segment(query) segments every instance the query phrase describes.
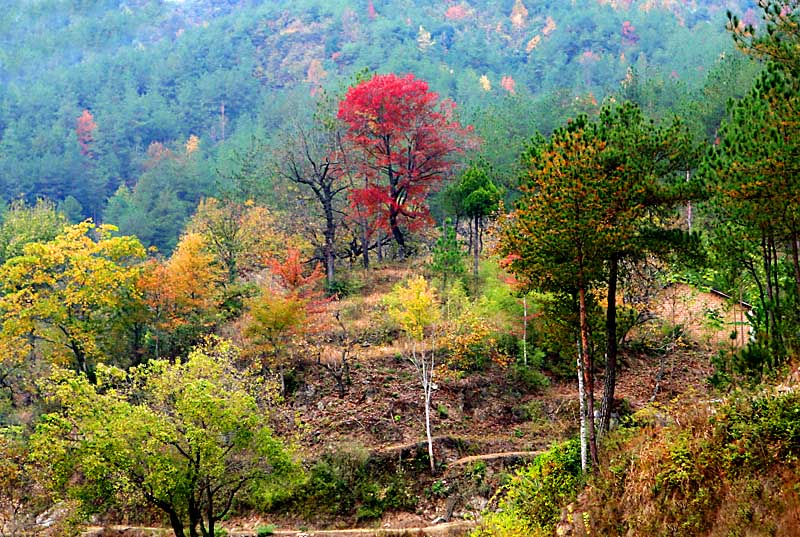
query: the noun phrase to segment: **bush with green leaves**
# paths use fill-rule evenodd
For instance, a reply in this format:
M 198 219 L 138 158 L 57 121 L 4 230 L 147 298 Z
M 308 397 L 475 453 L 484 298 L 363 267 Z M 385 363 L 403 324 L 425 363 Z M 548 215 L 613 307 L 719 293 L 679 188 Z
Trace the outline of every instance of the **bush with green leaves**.
M 413 509 L 416 505 L 416 497 L 411 493 L 410 484 L 403 472 L 387 467 L 379 461 L 370 459 L 368 451 L 360 446 L 344 446 L 337 450 L 326 453 L 313 464 L 307 473 L 306 478 L 281 505 L 276 506 L 279 510 L 290 511 L 305 518 L 314 520 L 351 518 L 354 523 L 380 518 L 385 511 Z
M 537 457 L 532 464 L 518 471 L 500 491 L 501 497 L 498 511 L 487 515 L 480 527 L 473 533 L 472 537 L 514 537 L 524 535 L 533 537 L 551 535 L 559 520 L 562 507 L 574 500 L 583 482 L 580 457 L 580 445 L 576 438 L 554 446 L 548 451 Z
M 215 524 L 226 517 L 242 495 L 257 483 L 273 488 L 296 472 L 288 451 L 269 429 L 267 413 L 257 402 L 266 387 L 235 367 L 239 353 L 228 341 L 212 340 L 193 351 L 185 361 L 154 360 L 128 371 L 100 364 L 97 371 L 97 385 L 75 372 L 57 370 L 42 387 L 54 411 L 42 417 L 30 442 L 31 459 L 45 469 L 46 483 L 57 499 L 77 502 L 83 515 L 103 512 L 112 507 L 133 510 L 145 504 L 163 511 L 177 537 L 198 536 L 198 525 L 202 535 L 215 535 Z

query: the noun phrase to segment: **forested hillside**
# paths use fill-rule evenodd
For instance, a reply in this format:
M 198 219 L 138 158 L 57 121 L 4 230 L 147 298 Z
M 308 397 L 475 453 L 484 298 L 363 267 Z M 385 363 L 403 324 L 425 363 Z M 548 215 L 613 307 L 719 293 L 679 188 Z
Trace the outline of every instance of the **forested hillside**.
M 254 536 L 281 534 L 470 535 L 477 537 L 568 535 L 794 535 L 800 524 L 800 360 L 800 192 L 797 154 L 800 137 L 800 2 L 600 1 L 535 3 L 531 0 L 299 2 L 180 0 L 14 0 L 0 22 L 0 537 L 97 535 Z
M 750 22 L 759 20 L 747 2 L 559 2 L 548 5 L 532 2 L 327 2 L 91 1 L 41 0 L 7 2 L 0 28 L 0 192 L 6 202 L 22 197 L 30 203 L 43 196 L 60 204 L 75 223 L 86 217 L 112 222 L 168 254 L 175 245 L 179 232 L 201 197 L 218 194 L 238 166 L 236 158 L 258 145 L 282 144 L 292 125 L 305 124 L 314 111 L 313 97 L 323 90 L 337 96 L 360 70 L 416 74 L 441 95 L 455 100 L 461 117 L 475 125 L 501 169 L 513 164 L 524 140 L 535 131 L 549 132 L 570 115 L 591 109 L 627 81 L 628 95 L 659 115 L 686 104 L 707 82 L 732 44 L 724 29 L 726 8 L 732 8 Z M 193 137 L 197 138 L 197 152 L 184 162 L 159 157 L 176 153 Z M 721 114 L 706 118 L 690 114 L 711 135 Z M 258 149 L 264 165 L 275 156 Z M 267 181 L 276 173 L 264 170 Z

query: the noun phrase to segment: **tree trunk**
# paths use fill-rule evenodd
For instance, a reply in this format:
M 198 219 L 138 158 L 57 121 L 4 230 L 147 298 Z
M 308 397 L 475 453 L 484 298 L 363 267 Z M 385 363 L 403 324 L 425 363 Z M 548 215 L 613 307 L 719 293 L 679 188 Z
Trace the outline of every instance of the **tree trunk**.
M 610 424 L 610 418 L 613 407 L 616 375 L 617 353 L 617 335 L 616 292 L 618 276 L 618 267 L 619 261 L 617 255 L 612 255 L 610 260 L 608 286 L 608 302 L 606 316 L 606 361 L 604 391 L 601 408 L 601 421 L 599 425 L 599 430 L 601 435 L 609 431 Z
M 581 340 L 584 362 L 583 372 L 587 403 L 587 420 L 589 444 L 589 448 L 592 468 L 596 467 L 598 463 L 598 458 L 596 440 L 596 433 L 594 423 L 594 389 L 593 366 L 589 344 L 589 334 L 588 315 L 586 301 L 586 289 L 583 280 L 583 272 L 581 268 L 578 276 L 579 282 L 578 286 L 579 302 L 579 316 Z
M 431 421 L 430 410 L 432 398 L 433 362 L 431 358 L 431 369 L 428 371 L 425 357 L 423 353 L 422 357 L 423 369 L 423 385 L 425 397 L 425 409 L 426 433 L 431 474 L 435 474 L 435 464 L 431 426 Z
M 434 361 L 434 356 L 432 353 L 429 364 L 427 360 L 424 351 L 417 353 L 417 342 L 413 340 L 412 347 L 412 360 L 420 376 L 422 384 L 424 397 L 426 434 L 431 474 L 435 474 L 435 464 L 431 426 L 431 420 L 430 411 L 432 396 Z
M 527 352 L 527 323 L 528 319 L 527 304 L 527 297 L 523 295 L 523 343 L 522 341 L 523 349 L 523 362 L 525 367 L 529 366 L 528 365 Z
M 163 501 L 157 499 L 153 496 L 145 493 L 145 498 L 160 509 L 164 511 L 168 514 L 170 525 L 176 537 L 185 537 L 185 532 L 183 522 L 182 520 L 174 508 L 169 504 Z
M 584 473 L 587 469 L 587 441 L 586 406 L 585 388 L 584 384 L 583 367 L 583 354 L 581 348 L 580 336 L 576 339 L 577 357 L 577 370 L 579 393 L 579 403 L 580 441 L 581 463 L 581 468 Z
M 365 217 L 361 224 L 362 229 L 361 242 L 361 246 L 363 261 L 363 268 L 368 270 L 369 266 L 369 241 L 368 224 Z
M 435 474 L 435 463 L 431 427 L 431 419 L 430 412 L 432 389 L 430 382 L 430 380 L 424 388 L 425 394 L 425 409 L 426 433 L 431 474 Z
M 389 215 L 389 224 L 392 235 L 399 248 L 398 253 L 398 257 L 402 260 L 405 256 L 405 250 L 406 244 L 404 235 L 398 224 L 397 218 L 399 214 L 397 210 L 393 207 L 391 207 Z
M 200 523 L 201 517 L 199 507 L 196 503 L 193 493 L 190 499 L 188 512 L 189 518 L 189 537 L 200 537 L 198 533 L 197 528 Z
M 331 202 L 324 203 L 326 219 L 324 254 L 326 270 L 326 275 L 327 283 L 329 287 L 333 284 L 335 276 L 335 228 L 336 226 Z
M 473 218 L 474 222 L 474 230 L 473 253 L 473 273 L 474 277 L 478 278 L 479 268 L 479 258 L 480 248 L 479 227 L 480 223 L 478 215 Z

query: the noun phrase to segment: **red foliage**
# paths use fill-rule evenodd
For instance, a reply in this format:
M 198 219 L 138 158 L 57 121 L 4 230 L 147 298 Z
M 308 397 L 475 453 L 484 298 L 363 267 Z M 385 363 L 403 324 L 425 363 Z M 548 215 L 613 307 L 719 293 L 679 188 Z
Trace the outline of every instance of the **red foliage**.
M 312 271 L 306 275 L 305 267 L 301 257 L 301 253 L 297 248 L 289 247 L 284 259 L 270 257 L 265 259 L 265 263 L 278 284 L 278 289 L 272 289 L 285 296 L 300 300 L 304 305 L 306 312 L 309 327 L 318 330 L 325 326 L 324 314 L 331 299 L 325 297 L 320 285 L 326 276 L 321 264 L 317 263 Z
M 632 45 L 636 44 L 639 40 L 639 36 L 635 33 L 635 28 L 630 21 L 626 20 L 622 26 L 622 33 L 623 43 L 626 45 Z
M 304 264 L 301 259 L 301 252 L 296 248 L 290 246 L 287 250 L 285 259 L 267 258 L 265 263 L 272 273 L 277 279 L 281 287 L 289 293 L 297 296 L 301 298 L 307 298 L 315 294 L 319 283 L 324 277 L 324 272 L 319 262 L 309 275 L 304 274 Z
M 94 156 L 91 149 L 94 139 L 93 134 L 97 127 L 92 115 L 88 110 L 84 109 L 82 115 L 77 119 L 76 126 L 76 132 L 81 154 L 91 158 Z
M 400 247 L 404 247 L 404 234 L 431 223 L 427 202 L 428 195 L 451 169 L 454 155 L 463 150 L 457 142 L 470 140 L 471 128 L 466 129 L 452 119 L 453 103 L 447 101 L 439 102 L 438 95 L 429 91 L 427 83 L 410 74 L 404 77 L 388 74 L 378 75 L 351 88 L 339 105 L 338 116 L 347 126 L 346 138 L 357 170 L 365 179 L 365 187 L 351 192 L 351 203 L 362 213 L 374 218 L 377 226 L 391 233 Z
M 465 19 L 471 14 L 463 4 L 459 4 L 457 5 L 453 5 L 448 8 L 445 14 L 445 18 L 449 20 L 459 21 Z
M 507 91 L 511 94 L 515 94 L 515 89 L 516 83 L 514 79 L 510 76 L 502 77 L 500 85 Z

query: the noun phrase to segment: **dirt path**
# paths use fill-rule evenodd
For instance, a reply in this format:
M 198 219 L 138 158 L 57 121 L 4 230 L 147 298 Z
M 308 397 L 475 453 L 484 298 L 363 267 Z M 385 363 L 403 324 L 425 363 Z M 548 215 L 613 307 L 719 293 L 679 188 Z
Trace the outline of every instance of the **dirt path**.
M 543 453 L 542 451 L 514 451 L 510 452 L 491 453 L 464 457 L 450 463 L 449 464 L 450 467 L 462 465 L 476 461 L 488 461 L 502 459 L 510 459 L 533 458 Z
M 466 535 L 468 531 L 476 526 L 476 521 L 459 521 L 424 527 L 402 528 L 353 529 L 333 530 L 310 530 L 304 531 L 275 529 L 272 535 L 291 537 L 386 537 L 390 536 L 427 537 L 458 537 Z M 83 537 L 166 537 L 173 535 L 172 531 L 164 528 L 146 527 L 110 526 L 108 527 L 89 527 L 82 533 Z M 232 537 L 256 537 L 256 530 L 242 531 L 229 530 L 226 534 Z

